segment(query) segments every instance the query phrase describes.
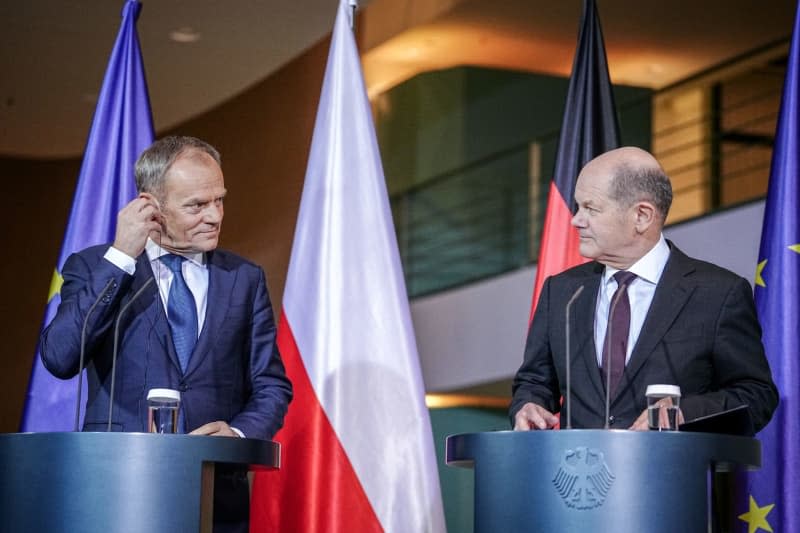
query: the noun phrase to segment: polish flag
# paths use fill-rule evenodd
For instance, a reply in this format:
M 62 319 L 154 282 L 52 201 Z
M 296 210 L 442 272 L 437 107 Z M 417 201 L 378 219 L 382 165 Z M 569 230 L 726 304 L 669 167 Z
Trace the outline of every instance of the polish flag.
M 347 0 L 340 1 L 319 106 L 283 300 L 283 309 L 278 331 L 278 344 L 295 392 L 283 429 L 274 438 L 282 444 L 281 470 L 257 473 L 254 483 L 251 528 L 253 532 L 329 533 L 408 532 L 445 532 L 437 465 L 419 362 L 381 161 L 354 37 L 349 26 L 351 14 Z

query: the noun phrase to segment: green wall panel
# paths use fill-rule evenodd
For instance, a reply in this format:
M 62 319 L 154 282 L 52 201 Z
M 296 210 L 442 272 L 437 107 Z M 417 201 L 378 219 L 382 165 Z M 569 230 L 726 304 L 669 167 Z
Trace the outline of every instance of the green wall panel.
M 486 431 L 506 430 L 511 429 L 506 409 L 454 408 L 430 409 L 431 422 L 433 429 L 447 529 L 449 533 L 473 532 L 473 496 L 474 484 L 473 471 L 468 469 L 445 466 L 445 440 L 448 435 Z

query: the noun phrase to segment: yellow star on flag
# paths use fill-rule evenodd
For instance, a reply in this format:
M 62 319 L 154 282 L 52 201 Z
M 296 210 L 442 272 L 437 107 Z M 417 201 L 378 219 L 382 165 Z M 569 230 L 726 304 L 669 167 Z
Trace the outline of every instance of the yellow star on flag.
M 766 258 L 758 263 L 755 275 L 755 285 L 766 288 L 766 285 L 762 275 L 767 262 Z M 788 249 L 800 254 L 800 243 L 788 246 Z
M 54 269 L 54 273 L 52 278 L 48 296 L 48 302 L 57 294 L 58 294 L 63 283 L 63 279 L 59 272 Z
M 749 498 L 749 512 L 739 515 L 738 518 L 748 524 L 748 533 L 756 533 L 760 528 L 770 533 L 774 532 L 766 518 L 767 514 L 771 511 L 774 506 L 774 504 L 759 507 L 752 495 Z
M 763 279 L 762 274 L 764 268 L 768 260 L 765 259 L 757 264 L 757 267 L 755 277 L 755 283 L 757 286 L 766 287 L 766 285 Z

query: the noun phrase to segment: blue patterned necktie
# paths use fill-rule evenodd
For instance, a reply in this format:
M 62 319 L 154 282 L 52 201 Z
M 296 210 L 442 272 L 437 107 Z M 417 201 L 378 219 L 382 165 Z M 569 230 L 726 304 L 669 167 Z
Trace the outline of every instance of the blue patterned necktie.
M 173 277 L 168 298 L 167 312 L 168 320 L 172 334 L 173 343 L 183 372 L 185 372 L 190 358 L 198 337 L 198 326 L 197 311 L 194 298 L 184 279 L 181 267 L 186 258 L 172 254 L 161 256 L 161 261 L 172 271 Z

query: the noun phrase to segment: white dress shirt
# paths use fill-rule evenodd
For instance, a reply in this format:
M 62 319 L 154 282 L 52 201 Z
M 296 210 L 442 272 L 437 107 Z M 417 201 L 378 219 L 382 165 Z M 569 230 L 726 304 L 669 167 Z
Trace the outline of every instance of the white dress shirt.
M 197 311 L 199 336 L 204 324 L 207 305 L 208 285 L 208 270 L 206 266 L 204 253 L 198 253 L 191 254 L 179 254 L 188 259 L 182 263 L 182 272 L 184 279 L 194 298 Z M 161 256 L 171 253 L 161 247 L 153 241 L 148 239 L 145 248 L 155 278 L 158 284 L 160 296 L 166 313 L 169 293 L 173 277 L 172 271 L 160 260 Z M 108 250 L 104 257 L 118 267 L 133 275 L 136 267 L 136 259 L 131 257 L 112 246 Z
M 629 360 L 638 338 L 654 296 L 655 291 L 664 269 L 669 258 L 670 250 L 662 233 L 656 245 L 646 254 L 627 270 L 637 276 L 629 285 L 627 290 L 630 303 L 631 315 L 626 357 L 626 365 Z M 613 277 L 619 270 L 606 265 L 600 285 L 596 309 L 594 325 L 594 336 L 598 366 L 602 366 L 602 356 L 608 320 L 609 307 L 618 284 Z

